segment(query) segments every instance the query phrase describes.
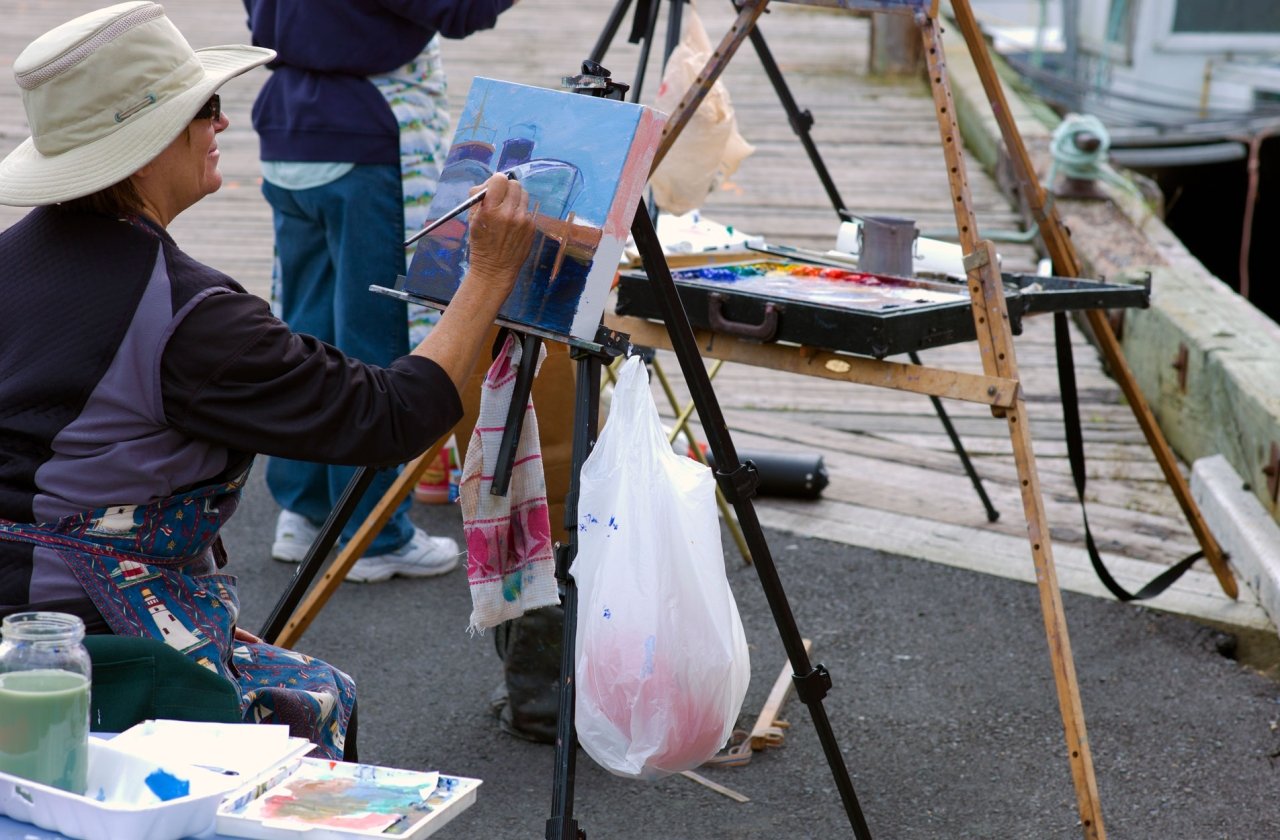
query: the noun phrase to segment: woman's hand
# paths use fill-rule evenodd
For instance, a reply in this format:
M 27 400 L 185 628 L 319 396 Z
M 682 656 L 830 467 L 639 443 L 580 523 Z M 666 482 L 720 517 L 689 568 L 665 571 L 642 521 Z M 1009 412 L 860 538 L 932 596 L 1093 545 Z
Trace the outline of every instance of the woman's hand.
M 482 185 L 487 191 L 481 203 L 472 209 L 469 224 L 470 262 L 470 279 L 480 279 L 485 287 L 500 295 L 503 301 L 510 291 L 532 245 L 534 229 L 533 216 L 528 210 L 528 195 L 518 181 L 510 179 L 502 174 L 494 174 Z
M 437 324 L 412 353 L 430 359 L 440 366 L 459 390 L 465 388 L 471 373 L 486 347 L 485 336 L 510 292 L 533 243 L 534 219 L 528 208 L 528 195 L 519 183 L 501 174 L 494 174 L 482 185 L 487 191 L 481 203 L 472 208 L 469 223 L 470 263 L 467 274 Z
M 235 641 L 240 642 L 260 644 L 264 643 L 261 638 L 240 627 L 236 626 L 233 630 L 233 637 Z

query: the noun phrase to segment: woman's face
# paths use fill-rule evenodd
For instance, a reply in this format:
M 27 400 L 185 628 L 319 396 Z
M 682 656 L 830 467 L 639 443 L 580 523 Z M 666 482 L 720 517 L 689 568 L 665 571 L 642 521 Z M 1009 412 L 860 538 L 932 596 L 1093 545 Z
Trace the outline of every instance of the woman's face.
M 136 182 L 150 210 L 159 217 L 154 220 L 165 226 L 184 210 L 221 187 L 224 178 L 218 168 L 220 156 L 216 137 L 230 125 L 228 119 L 223 112 L 216 118 L 196 119 L 156 158 L 138 173 L 144 177 Z

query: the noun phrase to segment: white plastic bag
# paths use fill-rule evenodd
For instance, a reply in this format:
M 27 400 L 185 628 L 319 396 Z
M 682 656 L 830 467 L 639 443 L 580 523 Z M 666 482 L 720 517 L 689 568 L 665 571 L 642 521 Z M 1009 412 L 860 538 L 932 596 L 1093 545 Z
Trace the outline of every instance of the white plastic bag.
M 755 150 L 740 134 L 728 92 L 723 83 L 717 80 L 674 142 L 650 180 L 655 202 L 664 211 L 679 215 L 701 207 L 709 193 L 735 172 L 739 164 Z M 684 96 L 712 56 L 713 48 L 697 13 L 691 5 L 684 12 L 684 26 L 680 42 L 669 57 L 654 107 L 669 114 L 674 113 Z
M 577 557 L 572 568 L 579 592 L 576 649 L 576 725 L 579 741 L 590 756 L 611 772 L 624 777 L 654 779 L 698 766 L 724 746 L 737 719 L 749 681 L 750 665 L 744 632 L 726 576 L 711 471 L 702 464 L 674 453 L 665 438 L 642 361 L 634 356 L 623 365 L 612 398 L 608 420 L 581 471 Z

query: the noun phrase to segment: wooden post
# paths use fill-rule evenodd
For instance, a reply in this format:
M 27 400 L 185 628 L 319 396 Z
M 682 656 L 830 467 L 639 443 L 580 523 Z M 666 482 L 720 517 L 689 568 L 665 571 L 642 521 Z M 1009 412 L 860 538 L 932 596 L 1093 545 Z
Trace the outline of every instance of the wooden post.
M 872 13 L 870 23 L 870 50 L 868 72 L 874 76 L 909 76 L 920 72 L 923 67 L 923 58 L 917 24 L 909 15 Z

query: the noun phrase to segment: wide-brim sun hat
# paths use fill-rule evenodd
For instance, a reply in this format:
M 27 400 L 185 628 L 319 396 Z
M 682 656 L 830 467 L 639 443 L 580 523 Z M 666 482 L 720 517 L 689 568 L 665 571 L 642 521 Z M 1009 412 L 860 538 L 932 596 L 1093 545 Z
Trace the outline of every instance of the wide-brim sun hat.
M 37 38 L 15 60 L 13 68 L 33 135 L 0 162 L 0 204 L 30 206 L 54 204 L 94 193 L 127 178 L 159 155 L 185 129 L 216 90 L 228 80 L 274 58 L 274 51 L 245 45 L 215 46 L 193 50 L 157 3 L 142 1 L 121 3 L 77 17 Z

